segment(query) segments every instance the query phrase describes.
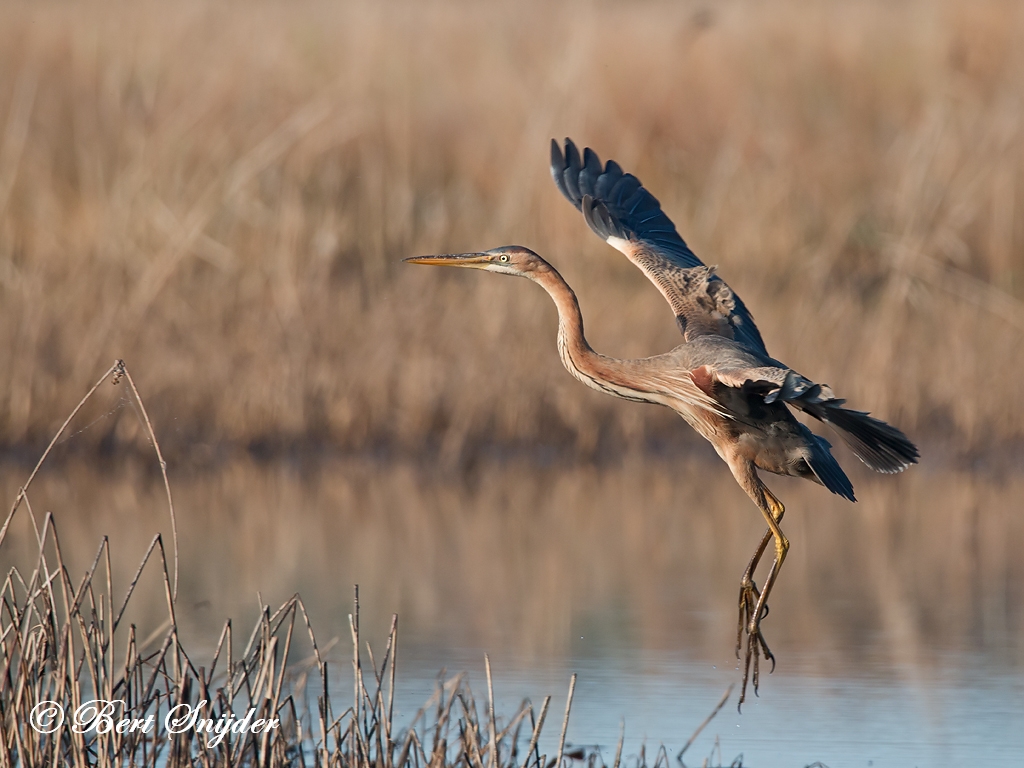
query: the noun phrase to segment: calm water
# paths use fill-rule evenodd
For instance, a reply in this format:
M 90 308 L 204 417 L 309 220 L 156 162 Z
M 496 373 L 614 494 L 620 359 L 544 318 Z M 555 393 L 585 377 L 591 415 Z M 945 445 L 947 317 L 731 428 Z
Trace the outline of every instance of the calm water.
M 963 653 L 935 659 L 936 665 L 927 670 L 878 662 L 863 666 L 857 675 L 822 676 L 806 658 L 791 656 L 780 660 L 781 667 L 763 681 L 760 698 L 749 699 L 740 715 L 736 710 L 737 691 L 684 755 L 684 763 L 699 766 L 706 757 L 717 765 L 716 739 L 726 766 L 741 754 L 745 765 L 760 767 L 804 766 L 819 760 L 832 768 L 847 766 L 903 767 L 908 766 L 1019 765 L 1024 761 L 1024 674 L 990 667 L 984 657 Z M 579 745 L 599 745 L 609 765 L 614 756 L 621 722 L 625 722 L 624 755 L 634 759 L 645 743 L 649 765 L 657 748 L 664 743 L 674 764 L 676 753 L 740 674 L 726 653 L 720 666 L 686 659 L 685 654 L 623 649 L 618 655 L 596 657 L 584 655 L 541 665 L 514 658 L 491 658 L 498 712 L 514 712 L 524 696 L 538 704 L 547 693 L 553 697 L 541 751 L 554 754 L 571 672 L 579 673 L 566 740 Z M 411 718 L 430 694 L 438 665 L 467 670 L 478 699 L 487 684 L 479 651 L 465 649 L 421 650 L 407 664 L 398 699 L 399 711 Z
M 674 756 L 730 685 L 741 679 L 733 654 L 736 584 L 764 523 L 717 461 L 701 457 L 629 458 L 606 465 L 546 465 L 525 461 L 483 461 L 470 472 L 440 474 L 424 464 L 345 459 L 311 462 L 229 463 L 189 477 L 171 471 L 177 509 L 181 565 L 178 616 L 193 660 L 208 655 L 225 618 L 247 627 L 257 618 L 257 596 L 273 606 L 301 592 L 322 646 L 338 638 L 330 653 L 337 691 L 345 690 L 350 656 L 347 623 L 353 584 L 360 583 L 363 634 L 379 649 L 393 611 L 401 616 L 397 722 L 404 726 L 431 694 L 439 670 L 467 671 L 478 702 L 484 699 L 483 653 L 491 653 L 499 715 L 512 716 L 523 698 L 554 697 L 541 751 L 554 752 L 571 672 L 580 674 L 567 739 L 577 745 L 598 745 L 610 764 L 623 720 L 627 759 L 645 748 L 649 764 L 661 744 Z M 734 696 L 686 754 L 686 763 L 699 766 L 720 745 L 712 760 L 754 766 L 897 766 L 1024 765 L 1024 565 L 1017 553 L 1024 544 L 1024 479 L 924 467 L 893 479 L 852 472 L 862 503 L 850 505 L 807 483 L 773 482 L 788 508 L 784 526 L 793 546 L 763 627 L 780 665 L 738 715 Z M 29 495 L 38 516 L 52 510 L 72 574 L 91 564 L 100 535 L 109 535 L 114 556 L 114 592 L 120 595 L 155 532 L 170 533 L 162 487 L 149 469 L 131 462 L 103 469 L 69 462 L 43 473 Z M 27 566 L 34 550 L 28 517 L 20 515 L 0 551 L 0 564 Z M 161 622 L 159 579 L 143 580 L 132 620 L 144 627 Z M 26 472 L 10 467 L 0 473 L 1 490 L 11 499 Z

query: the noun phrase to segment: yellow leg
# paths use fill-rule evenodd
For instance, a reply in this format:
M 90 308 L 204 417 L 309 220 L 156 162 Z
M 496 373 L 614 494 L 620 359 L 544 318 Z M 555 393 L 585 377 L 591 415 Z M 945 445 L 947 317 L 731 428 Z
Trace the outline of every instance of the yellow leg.
M 739 659 L 742 645 L 742 636 L 754 615 L 755 605 L 760 598 L 760 594 L 753 579 L 753 575 L 768 544 L 774 537 L 772 529 L 768 528 L 763 536 L 742 577 L 739 598 L 739 615 L 737 629 L 736 658 Z M 780 523 L 785 512 L 784 506 L 768 489 L 764 487 L 765 501 L 769 506 L 776 524 Z M 772 658 L 770 652 L 762 640 L 762 645 L 766 658 Z M 759 620 L 768 614 L 766 603 L 762 614 Z
M 742 641 L 742 634 L 745 626 L 747 636 L 743 678 L 739 706 L 744 702 L 750 671 L 753 664 L 753 684 L 756 695 L 759 679 L 759 661 L 762 651 L 766 659 L 771 659 L 774 668 L 775 659 L 760 633 L 760 623 L 767 611 L 767 601 L 788 551 L 789 543 L 779 526 L 785 511 L 783 505 L 769 490 L 759 478 L 755 464 L 738 452 L 726 449 L 721 452 L 737 481 L 762 513 L 768 525 L 768 529 L 750 562 L 741 582 L 738 640 Z M 753 574 L 771 538 L 775 540 L 776 556 L 762 589 L 759 593 L 753 580 Z
M 760 621 L 767 612 L 767 601 L 789 549 L 789 542 L 783 533 L 779 524 L 784 514 L 785 510 L 781 502 L 762 484 L 760 489 L 763 493 L 764 505 L 758 504 L 769 527 L 751 562 L 755 567 L 770 539 L 774 538 L 776 546 L 776 556 L 762 590 L 758 595 L 752 580 L 750 590 L 746 592 L 741 591 L 741 598 L 747 621 L 747 640 L 742 687 L 739 705 L 744 702 L 747 684 L 752 662 L 753 668 L 752 682 L 756 695 L 759 683 L 759 659 L 762 651 L 767 661 L 771 660 L 774 671 L 775 659 L 760 633 Z M 756 601 L 751 610 L 750 603 L 756 593 Z

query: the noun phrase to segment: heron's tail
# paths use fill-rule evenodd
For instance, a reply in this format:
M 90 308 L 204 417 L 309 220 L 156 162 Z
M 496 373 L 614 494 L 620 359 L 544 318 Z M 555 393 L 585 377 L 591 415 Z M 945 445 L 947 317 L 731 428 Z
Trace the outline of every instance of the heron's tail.
M 802 406 L 808 413 L 833 427 L 858 458 L 873 470 L 883 473 L 897 473 L 916 463 L 920 455 L 916 446 L 898 429 L 863 412 L 847 409 L 840 406 L 838 400 L 834 405 L 826 401 L 822 403 L 810 403 Z
M 811 456 L 806 460 L 814 474 L 821 483 L 832 492 L 854 502 L 856 501 L 852 484 L 848 477 L 831 453 L 828 441 L 808 431 L 808 435 L 812 438 L 811 447 Z

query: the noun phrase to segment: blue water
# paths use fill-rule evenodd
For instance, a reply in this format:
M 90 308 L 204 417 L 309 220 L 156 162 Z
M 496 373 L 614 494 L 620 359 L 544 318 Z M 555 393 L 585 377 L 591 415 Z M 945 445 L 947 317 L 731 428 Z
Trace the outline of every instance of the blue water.
M 578 674 L 566 741 L 575 745 L 597 746 L 610 766 L 622 724 L 626 723 L 623 757 L 630 765 L 645 746 L 648 766 L 663 743 L 674 766 L 679 750 L 732 683 L 738 683 L 729 700 L 683 756 L 686 765 L 729 764 L 742 755 L 742 765 L 760 768 L 803 766 L 819 761 L 830 767 L 906 768 L 910 766 L 1024 765 L 1024 673 L 993 668 L 984 657 L 958 653 L 936 660 L 926 668 L 869 663 L 857 676 L 822 676 L 820 660 L 788 657 L 775 673 L 763 676 L 760 697 L 749 696 L 741 715 L 737 710 L 739 673 L 734 661 L 715 666 L 664 653 L 640 652 L 625 659 L 581 658 L 541 665 L 512 657 L 491 656 L 497 714 L 509 718 L 525 696 L 530 698 L 538 710 L 545 694 L 553 697 L 539 750 L 550 757 L 556 750 L 571 673 Z M 396 724 L 407 723 L 434 690 L 437 670 L 466 671 L 481 713 L 485 707 L 486 685 L 482 652 L 466 649 L 417 649 L 403 659 L 396 701 Z

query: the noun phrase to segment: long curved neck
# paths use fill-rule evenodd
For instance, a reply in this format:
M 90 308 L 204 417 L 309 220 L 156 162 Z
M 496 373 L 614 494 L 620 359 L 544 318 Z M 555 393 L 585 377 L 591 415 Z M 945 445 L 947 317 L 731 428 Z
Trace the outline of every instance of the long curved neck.
M 565 367 L 573 376 L 594 389 L 619 397 L 634 400 L 641 400 L 616 374 L 616 363 L 621 366 L 624 362 L 595 353 L 585 338 L 583 320 L 575 293 L 555 269 L 548 264 L 546 269 L 537 270 L 528 275 L 531 279 L 541 285 L 551 297 L 557 308 L 559 320 L 557 342 L 560 359 Z
M 553 300 L 558 312 L 559 323 L 557 339 L 560 357 L 571 373 L 574 366 L 570 366 L 570 362 L 574 357 L 577 365 L 581 363 L 586 365 L 592 361 L 588 358 L 596 355 L 585 338 L 582 314 L 575 293 L 555 269 L 548 264 L 546 269 L 538 269 L 528 276 L 542 286 Z

